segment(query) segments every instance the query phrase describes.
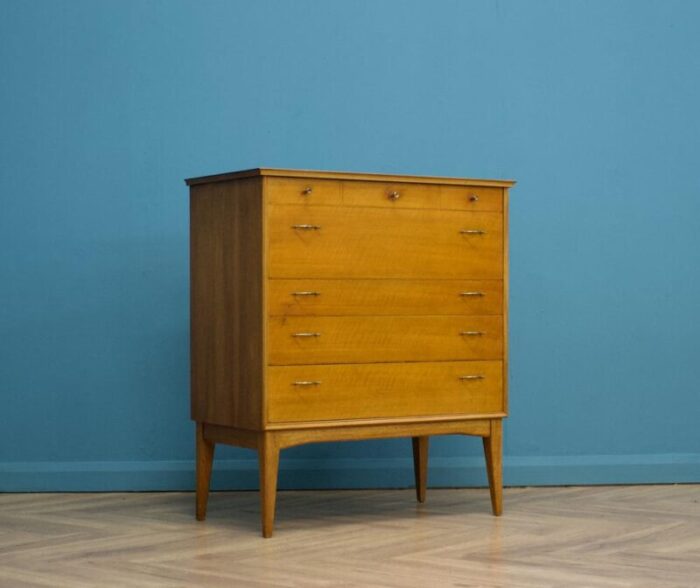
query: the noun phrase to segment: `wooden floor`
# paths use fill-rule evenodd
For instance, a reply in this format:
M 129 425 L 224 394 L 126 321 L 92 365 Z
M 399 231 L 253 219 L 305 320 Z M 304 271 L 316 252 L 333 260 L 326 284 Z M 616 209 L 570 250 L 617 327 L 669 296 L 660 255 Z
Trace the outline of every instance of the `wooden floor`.
M 538 488 L 506 489 L 504 517 L 491 516 L 487 490 L 429 490 L 426 504 L 416 504 L 413 490 L 388 491 L 280 492 L 275 538 L 264 540 L 259 535 L 258 494 L 251 492 L 212 494 L 207 521 L 198 523 L 193 518 L 194 496 L 188 493 L 74 494 L 0 494 L 0 587 L 50 586 L 75 588 L 103 586 L 136 587 L 363 587 L 429 588 L 438 587 L 700 587 L 700 485 L 670 486 Z

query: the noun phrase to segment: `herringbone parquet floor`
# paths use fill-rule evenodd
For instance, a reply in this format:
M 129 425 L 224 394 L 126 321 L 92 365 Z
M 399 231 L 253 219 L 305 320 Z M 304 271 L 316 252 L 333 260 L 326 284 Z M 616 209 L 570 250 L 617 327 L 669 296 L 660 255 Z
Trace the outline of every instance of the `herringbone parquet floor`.
M 427 504 L 417 505 L 413 491 L 280 492 L 276 536 L 266 541 L 259 536 L 258 495 L 251 492 L 212 494 L 207 522 L 196 523 L 193 518 L 194 498 L 190 493 L 77 494 L 0 494 L 0 587 L 18 588 L 47 586 L 77 588 L 103 586 L 129 587 L 336 587 L 351 588 L 513 587 L 532 588 L 563 587 L 700 587 L 700 485 L 668 486 L 537 488 L 506 489 L 504 517 L 491 516 L 487 490 L 429 490 Z

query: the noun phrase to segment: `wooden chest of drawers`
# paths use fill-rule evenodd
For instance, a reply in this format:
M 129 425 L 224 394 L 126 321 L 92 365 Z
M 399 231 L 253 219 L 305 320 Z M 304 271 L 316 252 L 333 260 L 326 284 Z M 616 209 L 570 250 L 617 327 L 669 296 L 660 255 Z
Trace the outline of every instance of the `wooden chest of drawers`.
M 205 517 L 215 443 L 226 443 L 255 449 L 259 454 L 263 536 L 272 535 L 280 449 L 309 442 L 396 437 L 412 437 L 418 501 L 426 499 L 428 437 L 445 433 L 482 436 L 494 513 L 501 514 L 502 419 L 507 415 L 507 210 L 509 181 L 261 169 L 188 179 L 191 193 L 191 408 L 197 427 L 197 519 Z

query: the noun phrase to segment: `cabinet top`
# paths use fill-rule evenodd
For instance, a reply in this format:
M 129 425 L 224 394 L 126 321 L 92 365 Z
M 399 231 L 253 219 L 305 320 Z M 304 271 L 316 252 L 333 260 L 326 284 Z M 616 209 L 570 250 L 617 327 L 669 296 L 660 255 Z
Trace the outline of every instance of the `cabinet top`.
M 510 180 L 481 179 L 408 175 L 327 171 L 268 168 L 256 168 L 250 169 L 185 179 L 187 186 L 261 176 L 326 179 L 373 181 L 452 185 L 487 186 L 508 188 L 514 185 L 516 181 Z

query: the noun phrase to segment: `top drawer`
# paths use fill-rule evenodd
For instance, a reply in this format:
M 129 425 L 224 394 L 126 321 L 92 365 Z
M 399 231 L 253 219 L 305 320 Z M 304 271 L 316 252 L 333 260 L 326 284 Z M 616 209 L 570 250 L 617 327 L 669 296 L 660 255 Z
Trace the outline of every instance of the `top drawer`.
M 349 181 L 343 183 L 343 203 L 347 206 L 404 208 L 431 208 L 436 209 L 440 208 L 440 186 L 414 183 L 389 183 L 381 182 Z
M 377 207 L 397 209 L 433 209 L 499 212 L 503 211 L 503 192 L 501 188 L 475 186 L 423 184 L 417 183 L 366 181 L 347 181 L 301 178 L 270 177 L 265 180 L 265 190 L 267 203 L 275 204 L 326 205 L 337 206 L 342 205 L 354 207 Z
M 486 211 L 501 212 L 503 209 L 503 192 L 502 188 L 484 187 L 456 186 L 449 186 L 445 185 L 440 187 L 440 208 L 447 210 Z
M 272 204 L 330 205 L 340 205 L 342 200 L 341 191 L 341 182 L 332 180 L 286 178 L 266 177 L 265 190 L 267 201 Z

